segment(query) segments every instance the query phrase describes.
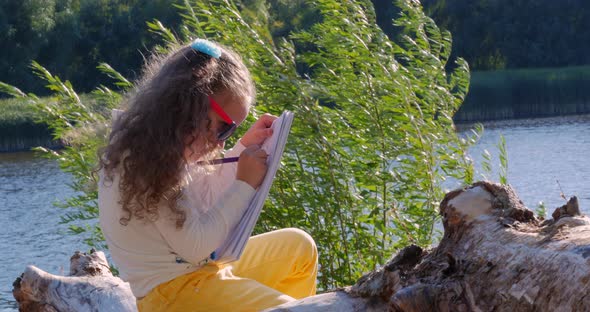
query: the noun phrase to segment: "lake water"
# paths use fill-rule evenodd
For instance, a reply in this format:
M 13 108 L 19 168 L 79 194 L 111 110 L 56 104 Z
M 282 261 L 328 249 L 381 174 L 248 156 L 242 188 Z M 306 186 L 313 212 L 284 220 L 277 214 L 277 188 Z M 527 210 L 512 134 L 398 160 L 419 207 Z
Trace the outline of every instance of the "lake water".
M 71 196 L 72 192 L 67 187 L 69 177 L 61 172 L 55 163 L 41 158 L 36 158 L 30 153 L 0 154 L 0 269 L 0 311 L 17 311 L 11 291 L 13 282 L 23 271 L 27 264 L 33 264 L 51 273 L 58 274 L 67 274 L 69 267 L 69 258 L 75 250 L 88 250 L 80 237 L 66 234 L 67 226 L 58 224 L 65 211 L 52 207 L 51 203 Z M 483 150 L 487 149 L 492 155 L 496 172 L 498 167 L 497 146 L 501 133 L 506 138 L 508 154 L 508 180 L 528 207 L 535 208 L 540 200 L 545 202 L 548 213 L 566 202 L 560 197 L 561 189 L 566 196 L 577 195 L 583 211 L 590 214 L 590 161 L 590 115 L 540 119 L 504 121 L 484 124 L 486 129 L 478 144 L 469 151 L 479 168 Z M 497 172 L 490 177 L 497 181 Z M 462 125 L 459 129 L 465 129 L 467 125 Z
M 51 273 L 60 274 L 69 272 L 69 259 L 75 250 L 87 250 L 86 246 L 82 243 L 81 238 L 65 234 L 68 226 L 58 224 L 64 210 L 52 207 L 52 202 L 69 197 L 73 194 L 66 185 L 69 180 L 68 176 L 60 171 L 55 163 L 42 158 L 34 157 L 32 153 L 16 153 L 0 154 L 0 291 L 0 311 L 18 311 L 12 293 L 12 283 L 24 270 L 26 264 L 33 264 Z
M 567 198 L 573 195 L 577 196 L 582 210 L 590 214 L 590 115 L 534 119 L 501 121 L 484 124 L 484 133 L 479 142 L 469 151 L 476 164 L 476 168 L 481 168 L 482 154 L 484 149 L 488 150 L 492 156 L 494 172 L 491 176 L 491 180 L 498 181 L 498 174 L 499 162 L 497 145 L 500 141 L 500 135 L 505 136 L 508 156 L 508 182 L 516 191 L 519 196 L 528 207 L 534 210 L 541 200 L 546 204 L 548 214 L 552 213 L 555 208 L 566 203 L 560 196 L 562 191 Z M 461 125 L 459 129 L 465 129 L 466 125 Z

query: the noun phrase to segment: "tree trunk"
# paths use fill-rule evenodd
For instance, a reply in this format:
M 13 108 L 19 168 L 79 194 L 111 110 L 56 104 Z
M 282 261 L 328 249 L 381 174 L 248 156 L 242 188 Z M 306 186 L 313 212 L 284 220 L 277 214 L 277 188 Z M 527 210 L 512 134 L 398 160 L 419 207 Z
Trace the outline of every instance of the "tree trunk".
M 438 247 L 426 252 L 417 246 L 406 247 L 383 267 L 362 277 L 354 286 L 280 306 L 268 311 L 402 311 L 406 312 L 431 311 L 590 311 L 590 219 L 581 215 L 575 196 L 565 205 L 555 210 L 552 220 L 542 221 L 534 217 L 534 213 L 526 208 L 510 187 L 484 182 L 478 182 L 468 188 L 451 192 L 446 195 L 440 206 L 445 233 Z
M 440 212 L 443 218 L 444 235 L 438 247 L 426 251 L 415 245 L 406 247 L 384 266 L 365 275 L 353 286 L 279 306 L 267 311 L 404 311 L 408 312 L 421 311 L 590 311 L 590 219 L 581 215 L 575 196 L 565 205 L 556 209 L 551 220 L 540 221 L 521 202 L 510 187 L 479 181 L 470 187 L 448 193 L 440 205 Z M 71 276 L 65 277 L 52 275 L 30 266 L 15 284 L 14 294 L 22 311 L 136 311 L 135 300 L 127 284 L 112 276 L 102 252 L 95 252 L 88 255 L 77 253 L 72 257 Z

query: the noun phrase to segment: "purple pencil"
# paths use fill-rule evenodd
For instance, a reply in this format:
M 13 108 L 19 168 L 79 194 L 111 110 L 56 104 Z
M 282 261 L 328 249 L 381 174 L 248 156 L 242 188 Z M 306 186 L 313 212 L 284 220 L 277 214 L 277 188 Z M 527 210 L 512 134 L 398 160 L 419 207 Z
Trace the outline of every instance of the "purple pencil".
M 227 163 L 236 162 L 239 160 L 239 157 L 227 157 L 229 158 L 216 159 L 209 161 L 200 161 L 196 163 L 199 165 L 214 165 Z

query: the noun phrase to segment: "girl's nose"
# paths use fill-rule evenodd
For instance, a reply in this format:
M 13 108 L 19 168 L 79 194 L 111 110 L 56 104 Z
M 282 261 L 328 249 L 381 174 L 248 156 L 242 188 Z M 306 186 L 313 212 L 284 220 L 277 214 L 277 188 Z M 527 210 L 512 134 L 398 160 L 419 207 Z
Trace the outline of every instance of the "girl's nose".
M 218 147 L 223 149 L 225 144 L 225 141 L 220 141 L 220 142 L 218 141 L 217 145 Z

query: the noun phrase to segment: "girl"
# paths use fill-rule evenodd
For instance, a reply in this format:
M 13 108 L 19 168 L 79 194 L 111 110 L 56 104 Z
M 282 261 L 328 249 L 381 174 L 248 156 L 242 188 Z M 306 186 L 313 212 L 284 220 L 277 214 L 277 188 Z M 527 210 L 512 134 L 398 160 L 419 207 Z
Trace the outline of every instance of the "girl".
M 226 157 L 239 156 L 239 162 L 220 165 L 205 165 L 224 147 L 224 142 L 245 119 L 254 100 L 255 90 L 249 73 L 239 57 L 228 49 L 210 41 L 197 39 L 188 46 L 181 47 L 166 56 L 155 56 L 145 69 L 144 76 L 128 100 L 128 109 L 115 119 L 108 145 L 101 154 L 99 192 L 100 224 L 113 259 L 123 279 L 129 282 L 140 311 L 256 311 L 315 294 L 317 267 L 317 250 L 312 238 L 304 232 L 296 229 L 285 229 L 251 237 L 239 261 L 226 265 L 218 265 L 208 257 L 223 241 L 242 215 L 266 173 L 266 153 L 259 147 L 272 133 L 270 126 L 276 117 L 269 115 L 261 116 L 230 151 L 225 152 Z

